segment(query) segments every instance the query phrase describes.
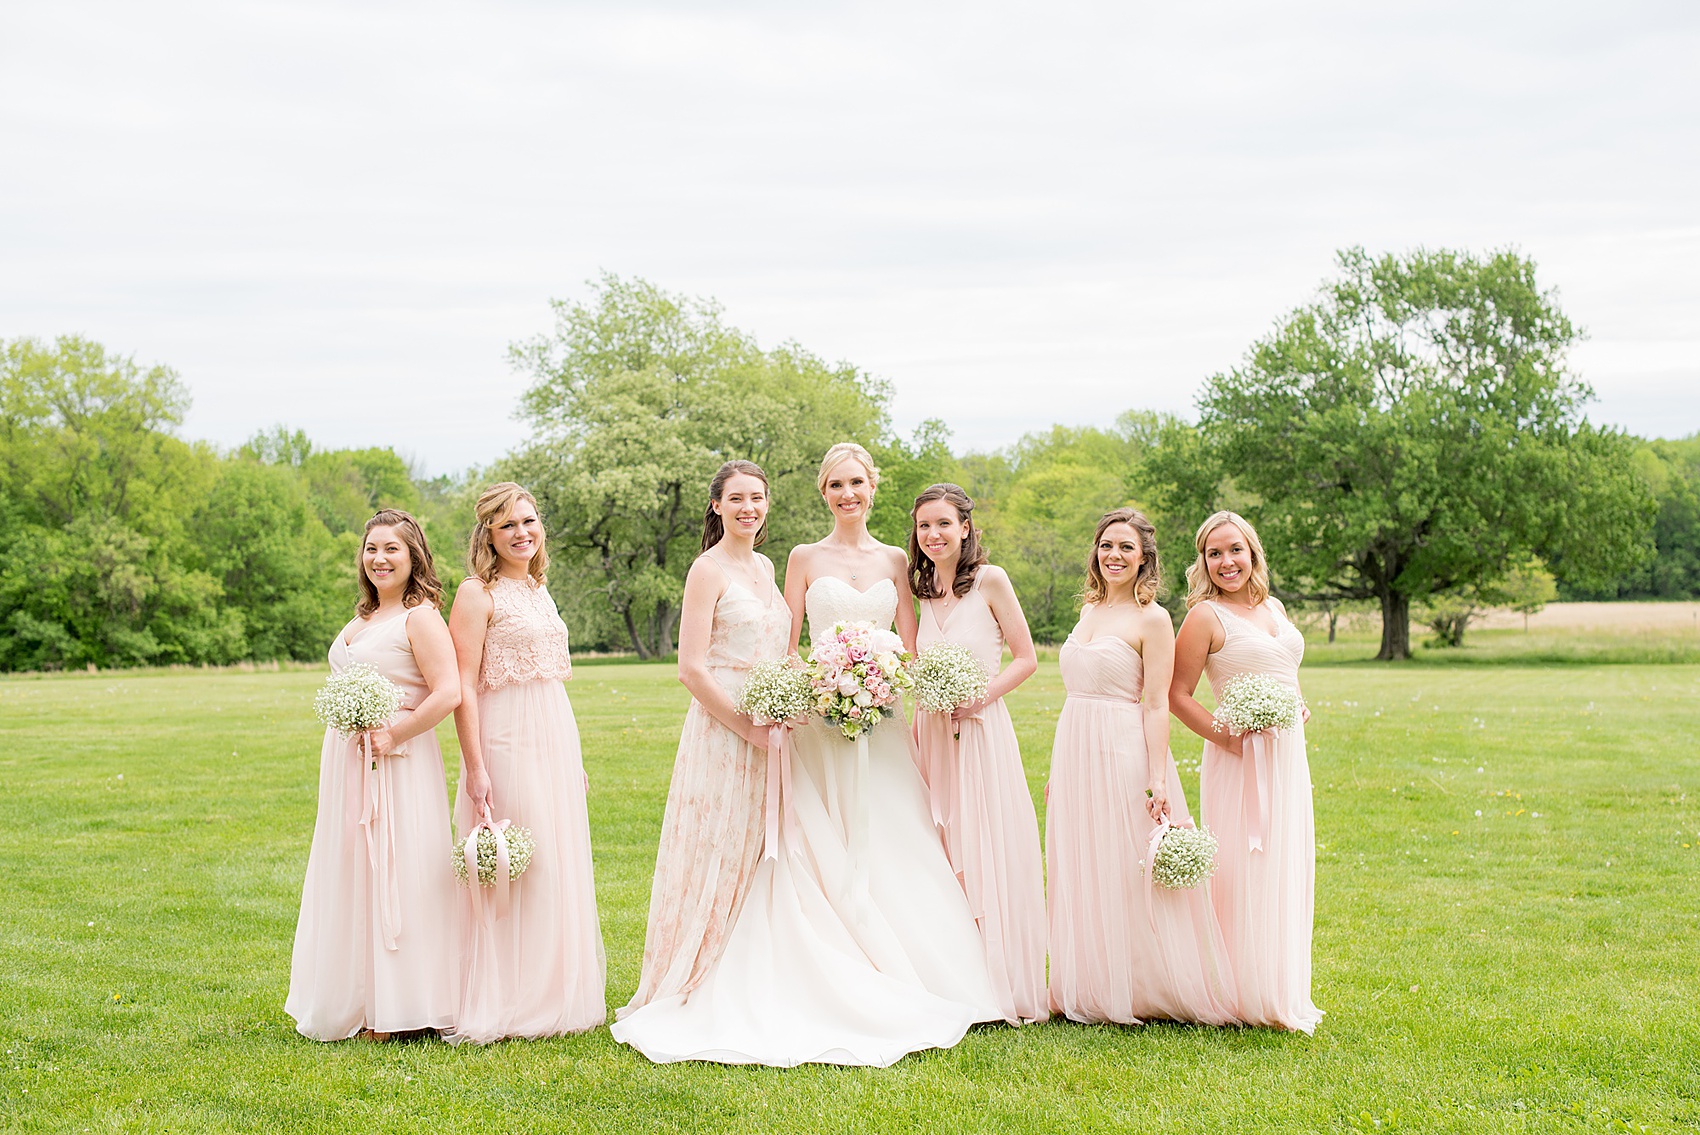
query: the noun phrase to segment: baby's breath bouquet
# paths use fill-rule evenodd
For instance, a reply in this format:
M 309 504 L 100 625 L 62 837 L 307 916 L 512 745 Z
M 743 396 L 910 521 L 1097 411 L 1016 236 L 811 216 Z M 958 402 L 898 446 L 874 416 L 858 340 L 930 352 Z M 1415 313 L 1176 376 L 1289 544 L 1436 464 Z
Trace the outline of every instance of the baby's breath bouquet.
M 1207 829 L 1194 827 L 1170 827 L 1163 835 L 1152 858 L 1150 869 L 1155 882 L 1168 889 L 1189 889 L 1197 886 L 1215 871 L 1218 842 Z
M 404 692 L 369 663 L 357 663 L 329 677 L 314 699 L 314 711 L 323 724 L 349 738 L 387 724 L 401 707 Z
M 949 713 L 961 706 L 986 696 L 989 685 L 988 675 L 970 650 L 960 645 L 940 641 L 920 652 L 915 665 L 915 694 L 917 705 L 924 710 L 937 713 Z
M 810 674 L 800 666 L 784 659 L 755 663 L 735 704 L 738 711 L 751 717 L 757 725 L 774 725 L 805 718 L 814 711 L 816 696 Z
M 1273 728 L 1290 729 L 1299 723 L 1302 701 L 1296 690 L 1270 675 L 1258 673 L 1246 673 L 1232 679 L 1223 690 L 1214 714 L 1214 722 L 1234 736 Z
M 527 869 L 535 849 L 534 841 L 530 830 L 524 827 L 507 826 L 502 829 L 508 848 L 508 876 L 510 880 L 518 879 Z M 476 859 L 479 886 L 495 887 L 498 867 L 496 833 L 490 825 L 480 825 L 477 829 Z M 464 843 L 457 842 L 452 847 L 453 870 L 458 881 L 464 885 L 469 884 L 469 876 L 465 856 Z

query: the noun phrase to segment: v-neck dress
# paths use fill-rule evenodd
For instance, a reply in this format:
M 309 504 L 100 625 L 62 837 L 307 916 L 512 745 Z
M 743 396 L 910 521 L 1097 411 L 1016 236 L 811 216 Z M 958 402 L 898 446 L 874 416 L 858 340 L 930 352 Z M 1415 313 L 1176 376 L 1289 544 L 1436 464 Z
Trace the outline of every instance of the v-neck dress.
M 1036 813 L 1011 716 L 1001 697 L 957 723 L 951 715 L 917 710 L 915 732 L 920 771 L 927 784 L 935 823 L 941 830 L 952 867 L 962 885 L 985 946 L 987 964 L 1005 1021 L 1012 1024 L 1045 1020 L 1049 1016 L 1046 992 L 1046 923 L 1042 854 Z M 942 619 L 935 600 L 922 601 L 917 645 L 922 652 L 935 643 L 948 642 L 970 649 L 988 675 L 995 675 L 1002 666 L 1004 635 L 980 587 L 981 575 L 977 574 L 969 590 Z

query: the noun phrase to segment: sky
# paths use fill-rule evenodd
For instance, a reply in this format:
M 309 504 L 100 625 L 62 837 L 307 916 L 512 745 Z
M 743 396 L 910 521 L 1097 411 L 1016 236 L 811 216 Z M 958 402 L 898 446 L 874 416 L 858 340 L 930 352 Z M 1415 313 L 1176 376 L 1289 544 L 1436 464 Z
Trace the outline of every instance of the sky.
M 1516 248 L 1588 334 L 1572 362 L 1599 395 L 1588 416 L 1651 437 L 1700 432 L 1700 5 L 1665 3 L 979 3 L 440 3 L 6 2 L 0 4 L 0 338 L 81 333 L 126 356 L 174 367 L 194 398 L 182 434 L 231 446 L 276 423 L 303 429 L 321 446 L 391 445 L 434 474 L 489 463 L 527 436 L 513 409 L 529 378 L 508 365 L 507 345 L 549 331 L 552 299 L 584 300 L 603 271 L 721 302 L 727 320 L 770 346 L 788 340 L 891 382 L 896 428 L 943 418 L 958 449 L 991 449 L 1051 423 L 1107 425 L 1126 408 L 1192 413 L 1198 390 L 1329 278 L 1337 249 Z

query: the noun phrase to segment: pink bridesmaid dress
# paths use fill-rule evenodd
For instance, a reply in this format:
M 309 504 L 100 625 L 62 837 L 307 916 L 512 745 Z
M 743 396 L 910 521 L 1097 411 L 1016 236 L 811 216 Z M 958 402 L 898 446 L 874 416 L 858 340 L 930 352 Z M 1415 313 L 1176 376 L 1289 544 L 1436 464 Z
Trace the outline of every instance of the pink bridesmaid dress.
M 451 1027 L 459 998 L 458 957 L 452 927 L 457 895 L 446 857 L 450 829 L 441 752 L 433 730 L 406 741 L 402 751 L 378 759 L 374 770 L 356 743 L 327 728 L 322 745 L 317 816 L 304 885 L 285 1009 L 304 1036 L 323 1041 L 347 1039 L 365 1029 L 392 1033 Z M 339 634 L 328 653 L 332 674 L 358 663 L 369 663 L 404 691 L 403 709 L 417 706 L 429 692 L 408 639 L 406 613 L 368 622 L 354 621 Z
M 1058 720 L 1047 796 L 1046 851 L 1049 884 L 1050 992 L 1052 1010 L 1078 1022 L 1133 1024 L 1159 1019 L 1219 1025 L 1235 1021 L 1233 985 L 1223 941 L 1205 889 L 1167 890 L 1147 880 L 1144 861 L 1155 824 L 1145 808 L 1148 765 L 1141 710 L 1143 667 L 1139 653 L 1117 636 L 1083 641 L 1071 633 L 1058 656 L 1067 696 Z M 1191 822 L 1175 762 L 1164 753 L 1172 821 Z
M 620 1019 L 655 1000 L 682 996 L 697 988 L 718 959 L 755 874 L 763 848 L 768 755 L 719 722 L 693 698 L 684 719 L 665 810 L 650 901 L 640 984 L 631 1002 L 616 1012 Z M 735 581 L 724 590 L 715 607 L 706 661 L 711 677 L 736 698 L 755 663 L 783 658 L 787 651 L 791 616 L 780 592 L 770 583 L 764 583 L 766 595 L 756 595 Z
M 1311 1002 L 1311 947 L 1313 923 L 1315 843 L 1312 792 L 1302 723 L 1294 728 L 1246 737 L 1242 758 L 1206 741 L 1201 766 L 1201 799 L 1205 822 L 1220 841 L 1218 869 L 1210 885 L 1237 984 L 1240 1017 L 1245 1023 L 1313 1033 L 1324 1013 Z M 1223 630 L 1224 645 L 1206 659 L 1206 675 L 1217 698 L 1231 679 L 1250 672 L 1269 674 L 1297 688 L 1305 640 L 1275 603 L 1268 604 L 1279 630 L 1273 636 L 1222 603 L 1210 602 Z
M 476 913 L 470 888 L 462 888 L 458 908 L 465 953 L 464 992 L 452 1042 L 486 1043 L 508 1037 L 534 1038 L 588 1030 L 605 1022 L 603 944 L 596 902 L 586 800 L 586 783 L 576 722 L 563 683 L 571 674 L 568 633 L 546 588 L 532 581 L 498 577 L 489 587 L 493 604 L 479 677 L 478 703 L 481 746 L 492 789 L 492 817 L 531 830 L 535 848 L 529 868 L 512 884 L 508 916 L 497 918 L 489 901 Z M 456 792 L 456 829 L 464 837 L 477 819 L 464 792 Z M 481 897 L 494 898 L 494 888 L 485 888 Z
M 917 711 L 915 728 L 919 768 L 928 788 L 934 822 L 942 831 L 949 860 L 965 892 L 985 947 L 986 959 L 1003 1018 L 1011 1025 L 1048 1019 L 1045 978 L 1046 924 L 1042 858 L 1037 820 L 1011 716 L 1001 697 L 958 723 L 947 714 Z M 918 648 L 945 640 L 970 649 L 990 676 L 1001 668 L 1004 645 L 1003 633 L 981 590 L 978 574 L 970 589 L 941 621 L 934 599 L 921 602 Z

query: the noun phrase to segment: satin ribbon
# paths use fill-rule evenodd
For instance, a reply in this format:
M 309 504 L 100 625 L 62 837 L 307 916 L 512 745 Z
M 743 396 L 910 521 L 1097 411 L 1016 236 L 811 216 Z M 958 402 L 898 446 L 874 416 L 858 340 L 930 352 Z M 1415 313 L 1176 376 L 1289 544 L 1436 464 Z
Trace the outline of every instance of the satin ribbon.
M 1154 911 L 1155 907 L 1155 885 L 1154 876 L 1155 858 L 1163 838 L 1173 827 L 1166 813 L 1153 831 L 1148 843 L 1145 860 L 1146 903 L 1149 923 L 1154 935 L 1156 931 Z
M 850 843 L 851 889 L 850 896 L 853 910 L 860 914 L 866 910 L 869 896 L 869 874 L 868 851 L 870 818 L 869 787 L 869 750 L 866 731 L 856 737 L 857 759 L 853 792 L 855 799 L 855 812 L 851 818 Z
M 478 861 L 479 832 L 488 829 L 494 836 L 496 847 L 496 867 L 494 883 L 495 894 L 493 904 L 495 921 L 500 922 L 509 918 L 511 904 L 509 854 L 505 832 L 512 822 L 508 818 L 493 823 L 486 815 L 475 825 L 462 844 L 462 855 L 467 869 L 475 920 L 483 920 L 485 912 L 483 888 L 479 880 Z
M 1264 843 L 1269 827 L 1269 794 L 1272 777 L 1271 766 L 1275 753 L 1276 731 L 1259 731 L 1243 735 L 1242 750 L 1244 763 L 1242 767 L 1242 822 L 1246 830 L 1249 851 L 1260 852 L 1264 850 Z
M 372 752 L 369 734 L 362 732 L 357 750 L 362 762 L 362 801 L 360 825 L 364 832 L 370 865 L 378 892 L 381 936 L 386 950 L 395 951 L 398 947 L 399 923 L 399 884 L 395 874 L 394 834 L 394 816 L 390 801 L 392 796 L 388 758 L 379 759 Z
M 794 832 L 791 810 L 792 793 L 789 743 L 791 727 L 783 722 L 769 726 L 766 771 L 766 804 L 763 860 L 773 860 L 777 858 L 780 829 L 782 819 L 787 832 Z

